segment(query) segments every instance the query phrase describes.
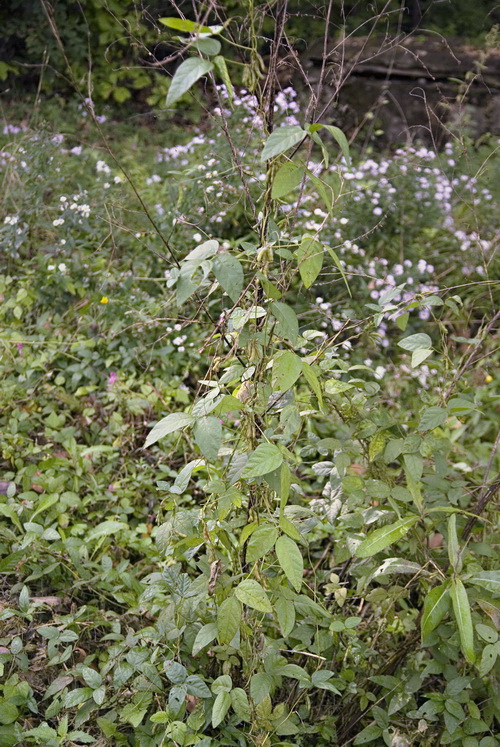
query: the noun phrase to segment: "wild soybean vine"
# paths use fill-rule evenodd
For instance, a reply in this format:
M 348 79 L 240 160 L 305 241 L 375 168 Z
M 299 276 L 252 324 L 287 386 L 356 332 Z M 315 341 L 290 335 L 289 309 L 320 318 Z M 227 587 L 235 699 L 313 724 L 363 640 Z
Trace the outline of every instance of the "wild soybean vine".
M 150 717 L 153 723 L 165 723 L 168 744 L 365 744 L 400 745 L 398 716 L 405 705 L 420 734 L 418 744 L 435 744 L 435 732 L 425 737 L 430 723 L 442 718 L 441 743 L 493 744 L 488 733 L 494 712 L 480 709 L 475 700 L 488 699 L 488 678 L 499 650 L 493 620 L 500 580 L 497 571 L 483 569 L 475 557 L 464 568 L 467 535 L 460 539 L 458 523 L 472 513 L 437 497 L 434 488 L 465 489 L 446 462 L 450 448 L 441 427 L 469 409 L 468 399 L 426 397 L 417 416 L 387 408 L 382 387 L 365 375 L 369 366 L 350 365 L 337 355 L 342 345 L 374 334 L 384 319 L 394 319 L 399 349 L 410 354 L 415 369 L 437 351 L 430 333 L 420 331 L 404 336 L 413 311 L 444 304 L 439 295 L 399 301 L 398 288 L 383 292 L 362 319 L 347 315 L 343 327 L 329 336 L 309 327 L 296 312 L 298 292 L 311 293 L 325 271 L 351 293 L 343 261 L 321 237 L 346 189 L 340 170 L 321 179 L 311 162 L 312 153 L 326 165 L 333 159 L 350 163 L 349 145 L 342 130 L 325 122 L 274 125 L 274 99 L 278 86 L 276 57 L 285 37 L 286 3 L 279 3 L 269 69 L 258 62 L 250 38 L 245 76 L 258 103 L 263 146 L 254 174 L 242 167 L 223 108 L 238 106 L 229 71 L 234 61 L 221 55 L 222 44 L 232 46 L 226 23 L 214 25 L 177 18 L 161 19 L 169 29 L 184 35 L 179 40 L 188 54 L 171 81 L 166 105 L 174 104 L 201 80 L 212 83 L 218 106 L 219 123 L 228 138 L 253 238 L 227 249 L 223 237 L 209 237 L 191 249 L 168 274 L 178 308 L 200 300 L 219 310 L 219 318 L 203 345 L 209 363 L 195 400 L 184 410 L 166 415 L 149 432 L 147 447 L 174 433 L 199 454 L 185 464 L 172 484 L 158 483 L 166 493 L 164 522 L 157 528 L 157 544 L 167 561 L 164 573 L 171 592 L 168 639 L 177 641 L 177 654 L 164 665 L 171 686 L 167 707 Z M 328 475 L 330 507 L 322 519 L 312 509 L 302 483 L 309 478 L 303 462 L 317 448 L 328 460 L 316 464 L 316 474 Z M 322 225 L 300 233 L 297 218 L 304 199 L 313 193 L 321 205 Z M 415 696 L 432 672 L 450 681 L 445 693 L 428 700 Z M 449 557 L 439 565 L 429 555 L 427 538 L 437 535 L 437 527 L 445 533 Z M 198 476 L 196 506 L 188 509 L 176 500 Z M 465 727 L 465 702 L 473 728 Z M 454 676 L 463 684 L 453 689 Z

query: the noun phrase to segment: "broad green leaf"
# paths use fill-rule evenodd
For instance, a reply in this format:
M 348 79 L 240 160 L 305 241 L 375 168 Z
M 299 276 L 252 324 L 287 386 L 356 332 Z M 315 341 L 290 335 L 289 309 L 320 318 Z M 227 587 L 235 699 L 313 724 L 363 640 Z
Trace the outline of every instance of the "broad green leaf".
M 405 470 L 412 480 L 417 482 L 421 479 L 423 471 L 423 459 L 420 454 L 416 453 L 411 453 L 409 454 L 405 454 L 404 457 Z
M 271 197 L 274 199 L 280 199 L 299 186 L 305 173 L 305 168 L 302 166 L 298 166 L 289 160 L 281 166 L 275 175 L 273 181 L 271 193 Z
M 286 151 L 299 143 L 306 137 L 307 133 L 298 125 L 286 125 L 278 128 L 271 133 L 264 146 L 261 156 L 261 161 L 264 162 Z
M 215 56 L 213 61 L 219 75 L 223 82 L 227 92 L 229 100 L 232 106 L 234 95 L 234 90 L 229 73 L 226 62 L 225 58 L 219 55 Z
M 217 611 L 217 636 L 220 644 L 222 645 L 231 643 L 239 628 L 241 620 L 242 610 L 240 602 L 236 597 L 230 596 L 222 602 Z
M 320 408 L 323 409 L 323 400 L 321 386 L 318 378 L 312 366 L 304 361 L 302 361 L 302 372 L 310 388 L 317 398 Z
M 208 461 L 213 462 L 217 459 L 218 454 L 222 439 L 222 425 L 218 417 L 207 416 L 199 418 L 196 422 L 193 433 L 195 441 L 204 456 Z
M 460 551 L 456 527 L 456 514 L 452 514 L 449 518 L 448 523 L 448 554 L 450 563 L 456 572 L 460 573 L 459 563 L 460 555 Z
M 489 644 L 485 646 L 482 652 L 481 659 L 479 667 L 479 673 L 480 677 L 485 677 L 491 670 L 495 664 L 498 656 L 500 653 L 500 647 L 498 643 L 493 644 Z
M 329 125 L 323 125 L 323 128 L 327 130 L 333 137 L 336 141 L 340 147 L 346 161 L 349 166 L 350 160 L 349 145 L 346 137 L 342 130 L 335 126 Z
M 366 727 L 360 732 L 358 734 L 354 740 L 353 744 L 356 746 L 359 745 L 367 744 L 376 740 L 382 735 L 383 731 L 379 726 L 373 724 Z
M 198 80 L 214 68 L 213 63 L 198 57 L 191 57 L 184 61 L 177 69 L 171 82 L 166 101 L 166 105 L 168 106 L 174 103 L 186 93 L 194 84 Z
M 414 369 L 432 355 L 433 351 L 432 349 L 423 348 L 413 351 L 411 361 L 411 365 Z
M 279 626 L 283 636 L 286 637 L 290 634 L 295 626 L 295 608 L 293 603 L 283 597 L 279 597 L 274 604 Z
M 453 578 L 451 582 L 450 594 L 452 601 L 453 609 L 459 632 L 462 650 L 466 659 L 470 664 L 474 664 L 475 660 L 474 645 L 474 638 L 470 606 L 466 590 L 460 578 Z
M 496 630 L 489 625 L 482 624 L 480 623 L 475 626 L 476 631 L 481 638 L 488 643 L 496 643 L 498 639 L 498 634 Z
M 335 379 L 331 379 L 326 382 L 325 387 L 325 391 L 329 394 L 337 394 L 342 393 L 354 388 L 354 385 L 350 383 Z
M 246 692 L 241 688 L 234 688 L 231 692 L 231 705 L 233 710 L 239 719 L 249 723 L 251 721 L 250 704 Z
M 448 416 L 447 410 L 443 408 L 434 406 L 425 409 L 421 417 L 418 428 L 422 431 L 431 430 L 440 426 L 443 424 Z
M 317 278 L 321 270 L 323 263 L 323 259 L 324 249 L 322 244 L 313 237 L 305 235 L 302 239 L 299 248 L 295 253 L 298 261 L 299 272 L 305 287 L 309 288 Z
M 409 319 L 409 313 L 405 313 L 398 316 L 395 321 L 397 326 L 400 330 L 404 332 L 406 330 Z
M 272 386 L 274 391 L 280 391 L 284 392 L 291 388 L 299 377 L 302 372 L 302 361 L 300 357 L 289 351 L 279 351 L 274 357 L 272 371 Z
M 385 448 L 386 440 L 386 436 L 385 432 L 381 431 L 375 434 L 370 441 L 369 448 L 369 461 L 371 462 L 375 460 L 377 456 L 383 452 Z
M 211 692 L 207 685 L 201 677 L 197 675 L 189 675 L 185 681 L 185 685 L 188 693 L 194 696 L 206 699 L 211 697 Z
M 262 672 L 252 675 L 250 682 L 250 694 L 252 699 L 256 705 L 260 703 L 270 694 L 273 681 L 270 675 Z
M 269 524 L 261 526 L 253 532 L 247 544 L 246 557 L 246 561 L 250 563 L 255 561 L 263 557 L 273 548 L 278 536 L 278 528 L 272 525 Z
M 430 348 L 432 344 L 432 340 L 427 334 L 423 333 L 417 333 L 404 338 L 397 343 L 399 347 L 403 348 L 404 350 L 411 351 Z
M 163 17 L 159 19 L 162 24 L 172 29 L 186 33 L 195 34 L 209 34 L 216 33 L 209 27 L 200 24 L 190 20 L 173 17 Z
M 404 536 L 415 523 L 419 520 L 419 516 L 410 516 L 375 530 L 368 535 L 366 539 L 362 541 L 356 549 L 355 554 L 357 557 L 364 558 L 370 557 L 376 554 L 400 539 Z
M 287 536 L 281 535 L 276 542 L 275 549 L 278 561 L 287 578 L 298 593 L 302 585 L 303 575 L 304 563 L 301 551 L 295 542 Z
M 102 683 L 102 678 L 101 674 L 94 669 L 88 666 L 84 666 L 80 668 L 80 673 L 84 680 L 87 685 L 93 689 L 100 687 Z
M 308 683 L 312 680 L 308 674 L 305 669 L 295 664 L 286 664 L 283 666 L 276 668 L 275 673 L 284 676 L 291 678 L 296 679 L 301 682 Z
M 491 571 L 482 571 L 476 574 L 472 577 L 468 579 L 468 583 L 479 586 L 495 594 L 500 594 L 500 570 L 495 570 Z
M 207 38 L 202 37 L 195 40 L 191 46 L 199 51 L 203 54 L 210 56 L 218 55 L 221 49 L 221 43 L 217 39 Z
M 203 261 L 212 257 L 219 251 L 219 242 L 213 239 L 210 239 L 198 245 L 185 256 L 184 262 L 189 264 L 187 265 L 191 267 L 200 265 Z
M 217 638 L 218 630 L 216 623 L 208 623 L 201 628 L 196 635 L 192 649 L 192 655 L 195 656 L 204 648 Z
M 215 679 L 211 686 L 212 691 L 214 694 L 218 694 L 222 692 L 230 692 L 232 688 L 232 679 L 230 675 L 222 675 Z
M 220 692 L 217 696 L 214 703 L 212 711 L 212 725 L 215 729 L 224 719 L 231 705 L 231 695 L 227 692 Z
M 296 314 L 291 307 L 284 303 L 278 301 L 271 304 L 271 313 L 277 321 L 276 330 L 277 334 L 284 338 L 289 340 L 292 344 L 296 343 L 299 332 L 299 326 Z
M 242 473 L 242 477 L 247 478 L 251 478 L 265 475 L 279 468 L 283 461 L 283 455 L 277 446 L 269 443 L 265 443 L 259 445 L 256 449 L 250 456 L 246 465 Z
M 217 255 L 213 262 L 213 269 L 216 279 L 232 301 L 236 304 L 243 288 L 244 278 L 243 268 L 239 260 L 228 253 Z
M 105 536 L 109 536 L 118 532 L 130 529 L 126 523 L 114 520 L 108 520 L 99 524 L 95 527 L 87 534 L 86 539 L 88 543 Z
M 193 416 L 185 413 L 172 413 L 156 423 L 146 439 L 145 448 L 155 443 L 166 435 L 192 424 L 195 420 Z
M 437 627 L 448 612 L 450 605 L 449 582 L 435 587 L 429 591 L 425 598 L 421 624 L 422 640 Z
M 242 603 L 251 608 L 265 613 L 272 612 L 272 608 L 264 588 L 256 581 L 252 579 L 246 579 L 237 586 L 234 592 L 236 596 Z
M 280 529 L 292 539 L 298 541 L 302 540 L 301 534 L 295 526 L 286 516 L 282 515 L 280 518 L 279 523 Z

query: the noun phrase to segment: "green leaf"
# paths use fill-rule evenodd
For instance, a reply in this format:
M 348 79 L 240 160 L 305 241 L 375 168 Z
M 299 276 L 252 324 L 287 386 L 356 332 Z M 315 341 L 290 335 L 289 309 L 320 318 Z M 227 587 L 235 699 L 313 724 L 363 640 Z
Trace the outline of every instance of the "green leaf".
M 248 723 L 251 721 L 251 717 L 249 701 L 246 692 L 241 688 L 234 688 L 231 692 L 231 704 L 234 711 L 238 718 Z
M 333 260 L 337 268 L 340 272 L 346 286 L 348 293 L 352 298 L 352 294 L 344 271 L 343 266 L 338 256 L 332 248 L 328 247 L 327 250 L 329 254 Z
M 242 613 L 242 608 L 239 600 L 235 596 L 230 596 L 222 602 L 217 611 L 217 637 L 221 645 L 230 644 L 239 629 Z
M 270 675 L 260 672 L 252 675 L 250 682 L 250 694 L 253 701 L 257 705 L 263 701 L 270 694 L 273 681 Z
M 238 300 L 243 288 L 244 278 L 243 268 L 240 261 L 228 253 L 217 255 L 213 262 L 213 270 L 216 278 L 223 289 L 235 304 Z
M 375 740 L 379 738 L 382 734 L 383 730 L 378 726 L 374 724 L 368 726 L 358 733 L 353 743 L 355 745 L 361 745 L 366 744 Z
M 261 526 L 253 532 L 247 544 L 246 557 L 246 561 L 249 563 L 254 562 L 263 557 L 273 548 L 278 536 L 278 530 L 275 526 L 268 524 Z
M 211 687 L 213 694 L 218 694 L 222 692 L 230 692 L 232 688 L 232 680 L 231 676 L 227 675 L 222 675 L 217 678 L 213 682 Z
M 196 635 L 192 649 L 192 655 L 195 656 L 204 648 L 212 642 L 217 637 L 218 631 L 217 623 L 208 623 L 201 628 Z
M 423 333 L 417 333 L 404 338 L 397 343 L 399 347 L 403 348 L 404 350 L 411 351 L 430 348 L 432 344 L 432 340 L 427 334 Z
M 289 351 L 279 351 L 274 357 L 272 371 L 272 386 L 274 391 L 279 391 L 284 392 L 291 388 L 302 373 L 302 361 L 300 357 Z
M 291 633 L 295 626 L 295 621 L 296 617 L 294 604 L 289 600 L 288 600 L 283 597 L 279 597 L 275 602 L 274 606 L 282 635 L 286 637 Z
M 277 321 L 276 330 L 277 334 L 284 338 L 289 340 L 292 344 L 296 343 L 299 332 L 299 326 L 296 314 L 292 308 L 286 304 L 278 301 L 271 304 L 271 312 Z
M 318 403 L 321 409 L 323 408 L 323 400 L 321 386 L 318 378 L 312 366 L 304 361 L 302 361 L 302 372 L 309 386 L 317 398 L 318 399 Z
M 349 145 L 346 137 L 342 130 L 335 126 L 329 125 L 322 125 L 322 127 L 328 131 L 333 137 L 336 141 L 340 147 L 343 154 L 348 165 L 350 164 L 350 160 Z
M 413 351 L 411 361 L 411 367 L 415 368 L 428 358 L 433 353 L 432 349 L 423 348 Z
M 460 636 L 462 650 L 466 659 L 470 664 L 474 664 L 475 660 L 474 645 L 474 638 L 470 606 L 466 591 L 462 581 L 458 578 L 453 578 L 451 584 L 450 592 L 453 608 Z
M 207 685 L 201 677 L 197 675 L 190 675 L 185 679 L 185 684 L 188 694 L 205 699 L 211 697 L 211 692 Z
M 166 101 L 166 105 L 168 106 L 174 103 L 186 93 L 194 84 L 198 80 L 214 68 L 213 63 L 198 57 L 191 57 L 184 61 L 177 69 L 171 82 Z
M 415 523 L 419 520 L 419 516 L 410 516 L 375 530 L 367 536 L 356 549 L 355 554 L 357 557 L 364 558 L 370 557 L 376 554 L 400 539 L 404 536 Z
M 435 587 L 429 591 L 425 598 L 421 624 L 422 640 L 437 627 L 448 612 L 450 605 L 449 582 Z
M 283 535 L 277 539 L 275 549 L 279 563 L 287 578 L 298 593 L 302 585 L 303 575 L 304 563 L 301 551 L 295 542 L 287 536 Z
M 114 520 L 109 520 L 101 523 L 95 527 L 87 534 L 86 541 L 88 542 L 92 542 L 97 539 L 105 536 L 109 536 L 118 532 L 130 529 L 126 523 Z
M 19 711 L 15 704 L 5 700 L 2 702 L 0 702 L 0 724 L 6 725 L 12 723 L 16 721 L 19 715 Z
M 481 638 L 488 643 L 496 643 L 498 639 L 498 634 L 496 630 L 489 625 L 482 624 L 480 623 L 475 626 L 476 631 Z
M 459 551 L 460 551 L 456 527 L 456 514 L 452 514 L 449 518 L 448 523 L 448 554 L 451 565 L 456 572 L 460 572 L 459 563 L 460 556 Z
M 409 313 L 405 313 L 398 316 L 395 321 L 396 325 L 400 330 L 404 332 L 406 330 L 409 319 Z
M 217 54 L 213 61 L 219 75 L 223 82 L 227 92 L 229 100 L 232 106 L 234 95 L 234 90 L 229 73 L 226 62 L 225 58 Z
M 431 430 L 440 426 L 443 424 L 448 416 L 447 410 L 443 408 L 434 406 L 425 409 L 422 414 L 418 428 L 422 431 Z
M 199 33 L 207 34 L 216 33 L 209 27 L 200 24 L 190 20 L 173 17 L 163 17 L 159 19 L 162 24 L 172 29 L 186 33 L 195 34 L 201 34 Z
M 194 438 L 203 455 L 208 461 L 212 462 L 216 461 L 221 443 L 222 439 L 222 425 L 218 417 L 208 416 L 197 419 L 194 429 Z
M 247 478 L 251 478 L 265 475 L 279 468 L 283 461 L 283 455 L 277 446 L 269 443 L 265 443 L 259 445 L 250 456 L 246 465 L 242 473 L 242 477 Z
M 330 184 L 316 176 L 309 170 L 307 172 L 309 178 L 316 189 L 324 204 L 328 212 L 332 210 L 336 197 L 336 193 Z M 340 182 L 337 191 L 337 194 L 340 190 Z
M 215 729 L 224 719 L 231 705 L 231 695 L 227 692 L 220 692 L 217 696 L 214 703 L 212 711 L 212 725 Z
M 416 482 L 417 482 L 421 479 L 423 471 L 423 460 L 420 454 L 416 453 L 404 454 L 404 459 L 405 469 L 410 478 Z
M 218 55 L 221 49 L 221 43 L 217 39 L 207 38 L 202 37 L 195 40 L 191 46 L 199 51 L 203 54 L 210 56 Z
M 299 143 L 306 137 L 307 133 L 300 127 L 296 125 L 285 125 L 274 130 L 268 138 L 264 146 L 261 156 L 261 161 L 264 162 L 286 151 Z
M 468 579 L 468 583 L 479 586 L 493 593 L 500 594 L 500 570 L 495 570 L 491 571 L 482 571 L 476 574 L 472 577 Z
M 350 383 L 335 379 L 331 379 L 326 382 L 325 387 L 326 393 L 335 395 L 338 394 L 343 393 L 355 387 Z
M 239 583 L 235 590 L 235 595 L 242 603 L 251 608 L 265 613 L 272 612 L 272 608 L 264 588 L 256 581 L 252 579 L 247 579 Z
M 272 186 L 271 195 L 272 199 L 280 199 L 299 186 L 305 173 L 305 168 L 297 165 L 290 161 L 288 161 L 279 168 L 274 177 Z
M 479 671 L 480 677 L 485 677 L 491 670 L 495 664 L 499 653 L 500 653 L 500 648 L 498 643 L 493 644 L 489 644 L 485 646 L 482 652 L 481 659 L 479 667 Z
M 83 667 L 80 669 L 80 673 L 85 681 L 86 684 L 94 690 L 102 684 L 102 678 L 100 674 L 96 670 L 91 667 Z
M 305 287 L 309 288 L 317 278 L 321 270 L 323 263 L 323 259 L 324 249 L 322 244 L 313 237 L 305 235 L 302 239 L 299 248 L 295 253 L 298 260 L 299 272 Z
M 153 428 L 146 439 L 145 448 L 155 443 L 166 435 L 192 424 L 195 419 L 193 416 L 185 413 L 172 413 L 159 421 Z

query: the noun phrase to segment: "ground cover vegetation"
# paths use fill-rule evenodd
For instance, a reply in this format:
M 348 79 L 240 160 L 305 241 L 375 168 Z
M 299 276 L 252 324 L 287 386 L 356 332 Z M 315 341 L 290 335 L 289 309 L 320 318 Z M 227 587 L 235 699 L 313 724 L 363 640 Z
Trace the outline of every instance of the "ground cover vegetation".
M 277 63 L 286 46 L 286 2 L 264 18 L 258 12 L 237 23 L 247 86 L 231 83 L 234 38 L 207 13 L 194 22 L 173 13 L 162 21 L 166 40 L 185 51 L 167 90 L 168 108 L 194 97 L 205 114 L 200 125 L 153 131 L 108 119 L 84 91 L 62 119 L 50 106 L 4 120 L 0 156 L 2 191 L 0 303 L 1 374 L 0 607 L 0 741 L 2 745 L 268 746 L 348 745 L 494 747 L 497 743 L 500 604 L 496 497 L 499 485 L 497 256 L 498 142 L 489 136 L 478 142 L 452 130 L 443 150 L 417 144 L 383 154 L 350 148 L 343 131 L 316 116 L 314 101 L 306 114 L 293 87 L 278 85 Z M 270 17 L 275 32 L 265 68 L 253 42 Z

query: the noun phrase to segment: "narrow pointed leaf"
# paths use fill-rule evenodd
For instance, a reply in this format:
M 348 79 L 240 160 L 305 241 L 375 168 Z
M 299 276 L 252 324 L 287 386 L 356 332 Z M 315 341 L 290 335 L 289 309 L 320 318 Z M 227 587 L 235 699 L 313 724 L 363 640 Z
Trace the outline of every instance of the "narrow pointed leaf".
M 450 605 L 449 582 L 435 587 L 429 591 L 424 601 L 424 606 L 421 623 L 422 640 L 437 627 L 448 612 Z
M 470 664 L 474 664 L 475 660 L 474 645 L 474 638 L 471 614 L 470 606 L 466 590 L 460 578 L 453 578 L 450 591 L 454 613 L 456 620 L 460 638 L 462 650 L 466 659 Z
M 172 413 L 156 423 L 146 439 L 145 448 L 157 442 L 161 438 L 168 434 L 190 425 L 194 422 L 194 416 L 184 413 Z
M 304 563 L 301 551 L 295 542 L 289 536 L 281 535 L 276 542 L 275 549 L 278 561 L 287 578 L 296 591 L 299 593 L 302 585 L 303 575 Z
M 356 556 L 362 558 L 371 557 L 402 538 L 415 523 L 419 520 L 419 516 L 410 516 L 394 523 L 377 529 L 370 533 L 366 539 L 362 541 L 355 551 Z

